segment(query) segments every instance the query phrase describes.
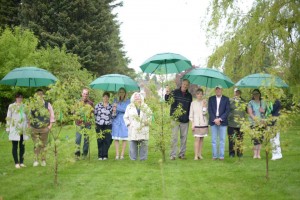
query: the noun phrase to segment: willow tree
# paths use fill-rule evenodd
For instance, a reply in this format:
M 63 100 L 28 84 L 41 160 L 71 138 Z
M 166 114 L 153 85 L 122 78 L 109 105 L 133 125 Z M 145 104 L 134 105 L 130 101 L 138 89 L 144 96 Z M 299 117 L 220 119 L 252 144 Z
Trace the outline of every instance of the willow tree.
M 300 2 L 297 0 L 254 0 L 249 8 L 245 6 L 250 4 L 248 0 L 239 1 L 235 0 L 212 0 L 208 11 L 210 18 L 207 26 L 208 40 L 214 41 L 218 41 L 218 44 L 209 58 L 208 66 L 213 67 L 222 67 L 227 75 L 228 75 L 235 81 L 251 73 L 256 73 L 263 72 L 274 73 L 289 81 L 290 85 L 296 85 L 300 77 L 300 50 L 299 36 L 300 30 Z

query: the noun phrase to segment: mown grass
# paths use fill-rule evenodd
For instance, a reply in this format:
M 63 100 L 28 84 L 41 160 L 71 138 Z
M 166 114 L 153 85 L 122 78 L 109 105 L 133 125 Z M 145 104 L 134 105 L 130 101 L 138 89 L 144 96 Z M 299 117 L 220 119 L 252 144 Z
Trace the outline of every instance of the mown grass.
M 11 144 L 8 140 L 6 134 L 1 129 L 0 136 L 0 199 L 47 199 L 152 199 L 280 199 L 300 199 L 300 124 L 299 122 L 286 133 L 281 134 L 282 149 L 284 157 L 277 161 L 270 161 L 270 180 L 265 179 L 265 157 L 262 152 L 262 160 L 252 159 L 251 147 L 249 138 L 245 138 L 248 147 L 242 159 L 225 157 L 225 161 L 212 161 L 211 156 L 211 148 L 210 137 L 205 138 L 204 145 L 204 160 L 198 161 L 193 161 L 193 138 L 189 132 L 187 155 L 188 160 L 178 160 L 161 163 L 160 154 L 153 151 L 154 148 L 150 137 L 149 156 L 148 161 L 130 161 L 127 155 L 126 160 L 114 160 L 115 151 L 113 143 L 109 153 L 110 158 L 106 161 L 97 161 L 97 150 L 95 137 L 91 137 L 91 160 L 82 160 L 75 162 L 73 157 L 75 131 L 73 126 L 66 126 L 61 135 L 61 142 L 59 146 L 59 167 L 58 186 L 54 185 L 53 154 L 49 148 L 47 167 L 32 167 L 33 155 L 33 145 L 31 139 L 26 144 L 26 151 L 25 162 L 27 168 L 15 169 L 11 152 Z M 229 153 L 226 145 L 226 156 Z

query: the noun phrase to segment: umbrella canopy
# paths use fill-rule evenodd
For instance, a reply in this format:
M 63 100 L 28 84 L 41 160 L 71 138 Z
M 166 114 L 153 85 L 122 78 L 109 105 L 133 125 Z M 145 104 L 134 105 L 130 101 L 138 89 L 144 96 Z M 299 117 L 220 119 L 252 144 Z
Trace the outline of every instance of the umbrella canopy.
M 269 74 L 258 73 L 256 74 L 252 74 L 245 77 L 238 81 L 235 85 L 236 86 L 242 88 L 251 88 L 268 87 L 275 86 L 273 87 L 287 88 L 288 86 L 283 80 L 276 76 Z
M 160 53 L 162 54 L 157 54 L 151 57 L 144 62 L 140 67 L 142 71 L 146 73 L 163 74 L 179 73 L 192 67 L 191 63 L 188 59 L 183 56 L 179 54 L 169 53 Z
M 40 68 L 34 67 L 21 67 L 13 70 L 8 73 L 0 82 L 0 84 L 15 86 L 35 87 L 46 86 L 47 86 L 56 82 L 58 80 L 57 79 L 53 74 L 46 70 Z
M 209 68 L 195 68 L 183 76 L 182 79 L 188 79 L 192 85 L 193 84 L 204 86 L 209 88 L 213 88 L 218 85 L 220 85 L 224 88 L 229 88 L 233 86 L 234 84 L 231 80 L 231 79 L 221 72 L 217 70 Z
M 98 78 L 91 83 L 90 82 L 90 87 L 94 89 L 100 89 L 106 91 L 117 91 L 122 87 L 126 89 L 128 91 L 132 91 L 139 90 L 139 87 L 135 81 L 129 77 L 124 75 L 118 74 L 106 74 L 108 75 L 104 75 Z

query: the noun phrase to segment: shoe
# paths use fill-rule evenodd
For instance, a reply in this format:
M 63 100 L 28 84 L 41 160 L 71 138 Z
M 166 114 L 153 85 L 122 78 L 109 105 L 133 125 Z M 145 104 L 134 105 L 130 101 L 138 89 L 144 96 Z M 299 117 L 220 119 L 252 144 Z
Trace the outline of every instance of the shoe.
M 22 162 L 20 165 L 20 167 L 26 167 L 26 164 L 25 166 Z
M 186 157 L 184 156 L 178 156 L 178 158 L 182 160 L 186 160 Z
M 107 160 L 109 158 L 105 157 L 104 156 L 103 160 Z
M 258 154 L 257 159 L 261 159 L 260 154 L 259 156 Z
M 201 156 L 202 155 L 198 156 L 198 159 L 202 160 L 204 158 Z
M 21 168 L 19 164 L 15 164 L 15 168 L 18 169 L 20 169 Z
M 41 162 L 41 166 L 45 167 L 46 165 L 46 161 L 44 160 Z
M 236 157 L 233 155 L 228 156 L 231 158 L 232 158 Z
M 116 155 L 115 160 L 119 160 L 119 156 L 117 156 Z
M 104 160 L 102 158 L 98 158 L 98 160 Z
M 37 167 L 39 165 L 38 161 L 34 161 L 33 166 L 33 167 Z
M 175 160 L 176 158 L 172 156 L 170 156 L 170 160 Z
M 259 158 L 257 156 L 253 156 L 253 159 Z
M 199 160 L 199 157 L 194 157 L 194 160 Z
M 121 156 L 120 159 L 123 160 L 124 160 L 124 156 Z
M 278 160 L 282 158 L 282 156 L 277 156 L 279 157 L 272 157 L 271 161 L 272 160 Z

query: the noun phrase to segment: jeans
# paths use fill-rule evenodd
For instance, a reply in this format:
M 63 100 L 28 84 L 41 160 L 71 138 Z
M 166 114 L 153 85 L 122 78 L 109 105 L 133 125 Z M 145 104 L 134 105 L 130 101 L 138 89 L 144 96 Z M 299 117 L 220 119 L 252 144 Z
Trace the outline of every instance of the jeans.
M 20 135 L 20 141 L 12 141 L 12 153 L 14 160 L 15 164 L 19 164 L 17 163 L 23 164 L 24 160 L 25 146 L 25 144 L 23 142 L 23 135 Z M 19 145 L 19 161 L 18 158 L 18 143 Z
M 217 158 L 224 159 L 225 145 L 225 140 L 226 130 L 227 126 L 221 126 L 223 125 L 217 126 L 219 125 L 213 125 L 212 127 L 211 125 L 212 141 L 212 148 L 213 158 Z M 219 153 L 217 150 L 217 146 L 218 136 L 219 138 Z
M 137 160 L 138 154 L 139 152 L 140 160 L 146 160 L 148 156 L 148 142 L 147 140 L 143 140 L 137 141 L 133 140 L 129 142 L 130 144 L 130 149 L 129 156 L 131 160 Z
M 75 143 L 77 147 L 75 153 L 76 156 L 80 156 L 80 149 L 82 134 L 81 135 L 80 130 L 83 128 L 79 126 L 76 126 L 76 136 Z M 89 148 L 89 139 L 88 135 L 84 134 L 84 138 L 83 151 L 83 156 L 87 156 Z M 91 127 L 89 126 L 85 126 L 85 128 L 90 129 Z

